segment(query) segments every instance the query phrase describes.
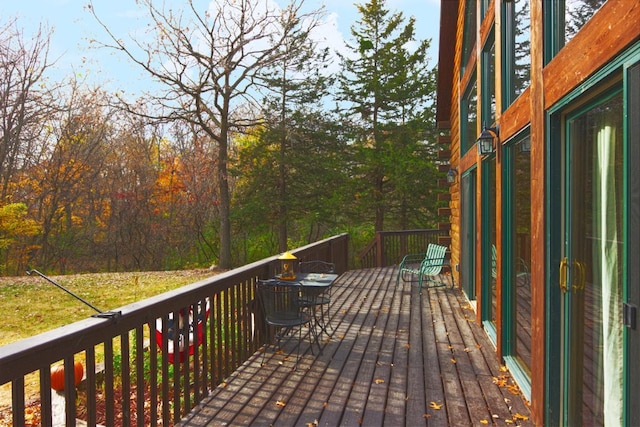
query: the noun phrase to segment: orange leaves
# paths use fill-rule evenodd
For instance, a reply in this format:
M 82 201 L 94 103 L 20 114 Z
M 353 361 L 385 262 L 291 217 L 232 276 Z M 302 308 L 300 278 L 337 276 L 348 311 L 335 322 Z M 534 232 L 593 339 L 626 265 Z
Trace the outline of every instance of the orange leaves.
M 509 377 L 505 375 L 501 375 L 501 376 L 493 378 L 493 383 L 497 385 L 499 387 L 506 387 L 508 384 L 508 379 Z
M 432 401 L 429 403 L 429 407 L 432 409 L 439 410 L 445 405 L 443 403 L 439 403 L 434 401 Z
M 280 407 L 284 407 L 286 406 L 286 402 L 282 401 L 283 400 L 279 400 L 277 401 L 276 402 L 276 406 Z

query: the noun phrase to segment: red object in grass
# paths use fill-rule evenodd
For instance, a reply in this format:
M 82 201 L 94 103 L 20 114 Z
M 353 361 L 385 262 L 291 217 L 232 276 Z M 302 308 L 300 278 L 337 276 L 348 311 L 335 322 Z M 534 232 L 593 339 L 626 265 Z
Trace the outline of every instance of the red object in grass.
M 51 378 L 51 388 L 57 391 L 64 391 L 64 365 L 57 365 L 51 369 L 50 380 Z M 82 381 L 84 374 L 84 368 L 81 362 L 75 360 L 74 365 L 74 383 L 76 386 Z

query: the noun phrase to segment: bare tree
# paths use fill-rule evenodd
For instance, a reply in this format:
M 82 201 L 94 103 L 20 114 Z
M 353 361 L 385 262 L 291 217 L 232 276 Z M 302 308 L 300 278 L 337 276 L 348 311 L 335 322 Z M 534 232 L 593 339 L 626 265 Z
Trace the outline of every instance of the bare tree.
M 49 60 L 49 40 L 52 33 L 42 27 L 26 42 L 25 37 L 17 25 L 17 21 L 13 20 L 0 27 L 0 200 L 5 201 L 10 194 L 10 187 L 18 172 L 37 151 L 36 143 L 47 121 L 46 119 L 53 110 L 52 93 L 56 88 L 46 87 L 45 72 L 52 64 Z
M 102 45 L 122 52 L 143 69 L 158 84 L 158 90 L 151 93 L 145 93 L 144 97 L 156 106 L 149 118 L 167 121 L 182 121 L 197 127 L 215 143 L 218 153 L 212 153 L 217 162 L 218 201 L 213 201 L 219 210 L 220 223 L 219 234 L 220 244 L 219 267 L 231 268 L 231 250 L 230 193 L 228 177 L 229 154 L 234 134 L 257 122 L 257 117 L 249 116 L 248 111 L 260 111 L 257 107 L 264 69 L 283 60 L 306 44 L 310 33 L 319 23 L 320 11 L 303 12 L 304 0 L 294 0 L 282 11 L 269 0 L 222 0 L 211 2 L 208 10 L 201 11 L 189 0 L 184 10 L 176 11 L 155 6 L 153 0 L 138 0 L 149 13 L 150 21 L 146 38 L 131 35 L 132 45 L 115 35 L 99 17 L 93 3 L 88 4 L 90 11 L 107 32 L 111 41 Z M 281 49 L 286 42 L 290 48 Z

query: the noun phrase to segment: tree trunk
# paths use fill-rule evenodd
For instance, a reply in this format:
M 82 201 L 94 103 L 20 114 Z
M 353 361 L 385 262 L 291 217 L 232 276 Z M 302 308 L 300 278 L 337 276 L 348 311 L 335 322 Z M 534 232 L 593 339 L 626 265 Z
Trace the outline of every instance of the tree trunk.
M 219 203 L 220 225 L 219 235 L 220 241 L 219 267 L 223 269 L 228 269 L 232 268 L 231 250 L 231 234 L 230 211 L 230 196 L 227 165 L 228 165 L 228 127 L 227 123 L 223 121 L 221 128 L 221 132 L 219 146 L 218 177 L 219 183 Z

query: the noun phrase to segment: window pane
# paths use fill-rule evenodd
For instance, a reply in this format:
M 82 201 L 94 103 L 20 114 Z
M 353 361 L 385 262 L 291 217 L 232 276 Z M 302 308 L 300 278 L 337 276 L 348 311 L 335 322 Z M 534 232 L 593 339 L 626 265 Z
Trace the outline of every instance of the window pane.
M 467 0 L 465 4 L 465 11 L 464 34 L 462 58 L 461 70 L 461 74 L 464 74 L 464 72 L 473 52 L 473 48 L 475 44 L 476 36 L 476 21 L 477 17 L 476 4 L 476 0 Z
M 623 285 L 624 220 L 623 94 L 619 94 L 568 121 L 570 158 L 570 214 L 569 224 L 571 232 L 569 253 L 570 257 L 571 290 L 570 347 L 576 353 L 571 357 L 575 362 L 569 368 L 570 394 L 575 404 L 569 412 L 575 425 L 622 425 L 623 377 L 623 338 L 624 330 L 622 318 Z
M 530 0 L 516 0 L 505 4 L 506 25 L 504 26 L 505 36 L 504 69 L 505 67 L 504 86 L 504 95 L 503 111 L 529 86 L 530 82 L 531 55 L 530 50 Z
M 477 135 L 477 85 L 475 75 L 472 79 L 473 83 L 462 100 L 461 111 L 461 125 L 462 137 L 461 141 L 462 145 L 462 152 L 465 153 L 471 148 L 475 146 Z
M 574 37 L 574 36 L 598 10 L 604 4 L 606 0 L 566 0 L 565 5 L 565 30 L 564 34 L 565 38 L 564 42 L 565 44 Z
M 483 96 L 482 111 L 483 124 L 489 127 L 495 122 L 496 104 L 495 75 L 495 44 L 493 35 L 492 33 L 483 51 L 482 63 L 483 77 L 483 87 L 482 92 Z
M 530 275 L 531 255 L 530 251 L 531 243 L 531 235 L 530 231 L 531 217 L 530 181 L 531 177 L 530 162 L 530 140 L 528 136 L 513 146 L 514 159 L 512 175 L 513 185 L 513 192 L 511 242 L 511 277 L 512 295 L 511 306 L 514 313 L 513 318 L 515 322 L 515 346 L 514 353 L 525 373 L 530 376 L 531 356 L 531 288 Z
M 489 215 L 488 222 L 488 236 L 491 246 L 491 292 L 490 315 L 485 317 L 495 324 L 497 311 L 497 261 L 498 255 L 496 243 L 497 239 L 496 206 L 497 201 L 496 180 L 496 159 L 494 155 L 488 163 L 489 184 L 488 187 L 488 211 Z

